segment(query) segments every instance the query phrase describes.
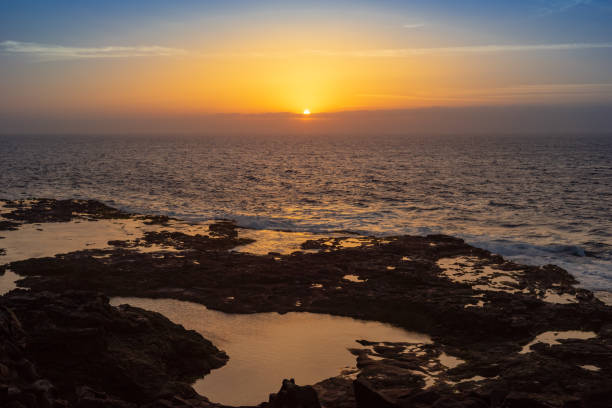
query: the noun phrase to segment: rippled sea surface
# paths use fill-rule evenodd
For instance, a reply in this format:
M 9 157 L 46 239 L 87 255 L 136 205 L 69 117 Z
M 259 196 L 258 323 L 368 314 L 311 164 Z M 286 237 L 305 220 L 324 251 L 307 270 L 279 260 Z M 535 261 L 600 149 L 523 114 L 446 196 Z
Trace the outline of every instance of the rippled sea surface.
M 71 137 L 0 137 L 0 197 L 13 199 L 26 197 L 91 198 L 131 211 L 168 214 L 188 219 L 200 220 L 220 217 L 236 219 L 243 226 L 265 229 L 286 229 L 318 232 L 344 230 L 383 235 L 403 233 L 416 234 L 445 233 L 465 238 L 468 242 L 522 262 L 534 264 L 555 263 L 574 273 L 586 288 L 612 290 L 612 136 L 483 136 L 327 137 L 145 137 L 139 136 Z

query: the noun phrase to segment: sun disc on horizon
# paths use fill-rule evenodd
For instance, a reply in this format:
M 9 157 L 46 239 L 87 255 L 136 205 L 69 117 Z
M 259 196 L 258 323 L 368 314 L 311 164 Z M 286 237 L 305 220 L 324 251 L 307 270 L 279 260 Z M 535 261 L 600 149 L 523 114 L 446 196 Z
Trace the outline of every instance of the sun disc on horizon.
M 304 115 L 310 115 L 311 113 L 309 109 L 304 109 L 303 114 Z

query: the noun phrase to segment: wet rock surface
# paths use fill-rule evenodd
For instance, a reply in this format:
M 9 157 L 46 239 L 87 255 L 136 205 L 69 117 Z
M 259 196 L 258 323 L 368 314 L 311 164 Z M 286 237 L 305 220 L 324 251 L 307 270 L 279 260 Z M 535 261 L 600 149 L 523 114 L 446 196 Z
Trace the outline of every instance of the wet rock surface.
M 421 407 L 440 406 L 509 407 L 537 406 L 548 407 L 610 407 L 610 374 L 600 375 L 583 368 L 589 361 L 605 372 L 610 372 L 612 360 L 611 347 L 611 338 L 604 333 L 604 337 L 583 341 L 571 340 L 552 346 L 539 343 L 528 353 L 516 354 L 513 343 L 492 345 L 489 350 L 452 350 L 456 354 L 460 354 L 466 359 L 450 365 L 443 355 L 450 349 L 439 344 L 417 345 L 395 343 L 373 344 L 371 350 L 356 350 L 358 367 L 361 371 L 354 384 L 357 406 Z
M 67 222 L 77 218 L 100 219 L 111 219 L 126 218 L 131 215 L 94 200 L 60 200 L 41 198 L 42 199 L 23 200 L 5 201 L 4 206 L 5 210 L 10 210 L 2 214 L 4 218 L 25 223 L 62 222 Z
M 540 267 L 518 265 L 452 237 L 435 235 L 425 237 L 401 236 L 383 238 L 346 236 L 304 242 L 301 250 L 285 256 L 277 253 L 261 256 L 230 251 L 246 242 L 235 223 L 223 220 L 210 225 L 208 237 L 163 230 L 164 220 L 157 221 L 162 229 L 131 241 L 111 242 L 112 248 L 74 252 L 53 257 L 12 262 L 9 269 L 25 277 L 19 284 L 31 288 L 34 292 L 84 290 L 100 291 L 109 296 L 137 296 L 195 301 L 216 310 L 237 313 L 304 311 L 335 314 L 385 322 L 431 334 L 435 344 L 428 345 L 376 343 L 376 339 L 363 339 L 362 349 L 354 349 L 358 370 L 353 377 L 339 376 L 314 385 L 323 407 L 373 406 L 426 407 L 610 407 L 612 390 L 612 309 L 593 297 L 592 293 L 575 287 L 576 280 L 563 269 L 550 265 Z M 553 344 L 536 343 L 523 353 L 523 348 L 542 332 L 569 331 L 594 332 L 592 339 L 561 339 Z M 14 214 L 12 219 L 26 222 L 68 214 L 48 201 L 37 216 L 31 209 Z M 113 210 L 93 204 L 83 204 L 93 218 L 113 215 Z M 157 244 L 174 250 L 142 253 L 136 249 Z
M 38 198 L 26 200 L 0 200 L 3 205 L 2 213 L 0 213 L 0 231 L 9 231 L 18 229 L 21 224 L 31 224 L 55 222 L 68 222 L 74 220 L 85 220 L 92 221 L 108 219 L 126 219 L 133 217 L 141 220 L 148 225 L 166 225 L 171 221 L 176 219 L 163 215 L 142 215 L 129 213 L 109 206 L 96 200 L 88 200 L 70 199 L 60 200 L 45 198 Z
M 138 238 L 132 241 L 109 241 L 110 245 L 123 248 L 135 248 L 142 247 L 147 248 L 153 245 L 162 245 L 165 247 L 170 247 L 180 251 L 189 250 L 201 251 L 222 250 L 228 250 L 240 245 L 245 245 L 254 241 L 252 239 L 242 238 L 238 238 L 235 229 L 222 233 L 217 232 L 214 228 L 218 224 L 212 224 L 211 234 L 213 237 L 198 234 L 194 235 L 189 235 L 181 232 L 157 231 L 146 232 L 142 238 Z
M 17 230 L 20 224 L 16 222 L 8 221 L 0 221 L 0 231 L 13 231 Z

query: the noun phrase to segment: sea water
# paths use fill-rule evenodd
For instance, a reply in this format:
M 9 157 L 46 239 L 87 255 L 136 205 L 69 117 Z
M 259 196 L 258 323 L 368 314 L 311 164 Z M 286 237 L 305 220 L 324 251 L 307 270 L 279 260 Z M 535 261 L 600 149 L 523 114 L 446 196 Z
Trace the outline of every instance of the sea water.
M 419 234 L 444 233 L 461 237 L 473 244 L 526 264 L 556 264 L 576 275 L 585 288 L 612 291 L 612 136 L 574 135 L 506 136 L 498 135 L 326 137 L 305 135 L 292 137 L 132 136 L 0 136 L 0 198 L 50 197 L 55 198 L 92 198 L 129 211 L 169 215 L 192 220 L 234 218 L 240 225 L 260 229 L 294 230 L 308 233 L 350 230 L 366 234 Z

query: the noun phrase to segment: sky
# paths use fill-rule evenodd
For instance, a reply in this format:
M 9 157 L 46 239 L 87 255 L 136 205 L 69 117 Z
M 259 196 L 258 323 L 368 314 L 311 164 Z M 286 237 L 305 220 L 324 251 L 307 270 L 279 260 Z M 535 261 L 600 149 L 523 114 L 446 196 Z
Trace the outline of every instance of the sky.
M 1 0 L 0 13 L 0 133 L 229 131 L 286 132 L 378 130 L 389 132 L 420 131 L 539 131 L 566 130 L 612 131 L 612 120 L 606 112 L 612 101 L 612 0 L 531 0 L 299 1 L 239 1 L 151 0 L 61 1 Z M 313 113 L 308 118 L 301 114 L 306 108 Z M 527 125 L 516 127 L 517 117 Z

